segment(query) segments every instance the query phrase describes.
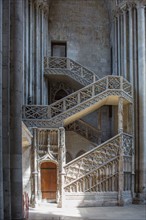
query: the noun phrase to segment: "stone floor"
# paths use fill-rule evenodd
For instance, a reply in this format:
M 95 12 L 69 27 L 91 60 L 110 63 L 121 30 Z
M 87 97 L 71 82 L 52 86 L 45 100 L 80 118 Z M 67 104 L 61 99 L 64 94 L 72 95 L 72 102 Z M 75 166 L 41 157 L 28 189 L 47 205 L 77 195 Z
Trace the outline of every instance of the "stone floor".
M 29 220 L 146 220 L 146 210 L 144 205 L 132 205 L 121 207 L 97 207 L 77 208 L 57 208 L 56 204 L 42 204 L 35 208 L 30 208 L 29 213 Z

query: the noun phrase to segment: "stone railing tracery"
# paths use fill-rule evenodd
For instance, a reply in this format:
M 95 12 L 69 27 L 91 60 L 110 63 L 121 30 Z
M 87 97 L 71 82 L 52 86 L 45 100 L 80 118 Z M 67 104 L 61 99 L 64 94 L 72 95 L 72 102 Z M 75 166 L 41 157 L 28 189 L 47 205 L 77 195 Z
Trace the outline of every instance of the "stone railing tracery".
M 95 128 L 87 123 L 81 120 L 78 120 L 71 123 L 65 127 L 65 130 L 68 131 L 73 131 L 77 133 L 94 143 L 99 144 L 101 143 L 101 132 L 100 130 Z
M 107 76 L 103 78 L 67 96 L 66 97 L 59 100 L 52 104 L 47 106 L 29 105 L 23 106 L 23 120 L 29 127 L 36 126 L 53 126 L 59 124 L 63 125 L 62 124 L 64 120 L 73 115 L 85 109 L 90 107 L 100 101 L 110 96 L 120 96 L 124 98 L 130 102 L 132 102 L 132 88 L 130 83 L 122 77 L 116 76 Z
M 115 191 L 119 191 L 118 183 L 118 179 L 121 178 L 119 170 L 121 165 L 121 156 L 124 160 L 123 167 L 123 176 L 125 182 L 123 190 L 130 190 L 131 176 L 132 169 L 131 165 L 132 157 L 132 136 L 124 133 L 120 133 L 107 141 L 88 152 L 65 165 L 64 169 L 65 171 L 65 186 L 64 188 L 66 192 L 86 192 Z
M 84 85 L 86 85 L 90 83 L 94 82 L 100 78 L 94 73 L 90 70 L 78 63 L 74 61 L 73 60 L 66 57 L 45 57 L 44 60 L 45 75 L 50 74 L 63 74 L 68 75 L 75 79 Z

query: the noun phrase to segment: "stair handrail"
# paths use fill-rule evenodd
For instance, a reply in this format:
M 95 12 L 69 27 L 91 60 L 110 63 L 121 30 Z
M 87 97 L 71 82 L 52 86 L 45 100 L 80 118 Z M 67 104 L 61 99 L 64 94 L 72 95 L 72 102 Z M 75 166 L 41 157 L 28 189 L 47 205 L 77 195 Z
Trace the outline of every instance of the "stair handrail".
M 82 77 L 86 79 L 89 83 L 94 82 L 99 79 L 98 75 L 94 73 L 94 72 L 90 70 L 86 67 L 82 65 L 76 61 L 72 60 L 71 58 L 65 57 L 58 57 L 54 56 L 56 57 L 45 57 L 44 60 L 44 68 L 47 69 L 67 69 L 75 73 L 77 73 Z M 54 65 L 51 65 L 51 61 L 54 62 Z M 86 76 L 87 75 L 90 77 L 86 78 Z M 60 60 L 60 64 L 59 66 L 59 62 Z M 55 62 L 56 60 L 56 64 Z
M 108 75 L 110 76 L 106 76 L 99 80 L 90 84 L 59 100 L 51 104 L 52 105 L 44 106 L 40 105 L 41 112 L 42 111 L 44 111 L 46 116 L 45 117 L 46 119 L 50 119 L 66 111 L 71 109 L 79 104 L 80 104 L 91 98 L 93 98 L 96 94 L 96 96 L 102 93 L 103 92 L 110 90 L 118 91 L 122 91 L 126 93 L 131 99 L 132 97 L 132 88 L 130 83 L 128 82 L 127 81 L 128 91 L 127 90 L 127 86 L 125 91 L 124 89 L 123 86 L 123 77 L 121 76 L 114 76 Z M 33 107 L 37 109 L 39 108 L 39 106 L 37 105 L 24 105 L 23 108 L 23 119 L 28 118 L 26 117 L 25 116 L 25 108 L 31 109 Z M 114 85 L 112 81 L 114 80 L 117 85 L 116 84 Z M 88 90 L 90 94 L 88 96 L 87 92 Z M 67 102 L 68 100 L 68 104 Z
M 66 164 L 65 164 L 64 168 L 69 167 L 67 166 L 71 165 L 79 160 L 92 153 L 97 150 L 99 150 L 107 144 L 115 139 L 116 139 L 122 135 L 124 133 L 120 133 L 118 134 L 104 142 L 105 143 L 100 143 L 102 144 L 98 145 L 94 148 L 85 153 L 78 157 L 74 159 Z
M 100 138 L 101 140 L 100 134 L 101 136 L 101 130 L 96 128 L 95 127 L 80 119 L 79 119 L 75 121 L 66 126 L 65 127 L 66 130 L 69 131 L 73 131 L 77 132 L 76 131 L 80 133 L 78 130 L 77 128 L 76 130 L 76 126 L 79 126 L 80 130 L 82 130 L 82 126 L 84 126 L 85 130 L 85 138 L 86 138 L 92 141 L 94 141 L 89 138 L 89 134 L 91 133 L 92 135 L 93 133 L 96 138 L 96 144 L 97 142 L 100 143 Z M 93 138 L 95 139 L 94 136 Z M 82 136 L 82 133 L 81 134 Z
M 64 186 L 64 188 L 65 188 L 73 184 L 79 180 L 85 177 L 86 176 L 91 174 L 97 170 L 100 169 L 105 166 L 109 163 L 110 163 L 118 159 L 120 157 L 117 156 L 115 157 L 111 159 L 110 159 L 101 165 L 97 167 L 96 167 L 85 174 L 72 181 Z
M 74 163 L 75 162 L 76 162 L 82 158 L 97 150 L 98 150 L 103 147 L 105 146 L 103 145 L 109 144 L 107 143 L 114 141 L 112 140 L 119 138 L 117 137 L 122 137 L 127 136 L 131 138 L 133 138 L 133 135 L 123 132 L 120 133 L 109 139 L 103 143 L 102 143 L 96 147 L 87 152 L 76 158 L 71 161 L 64 166 L 64 168 L 65 168 L 70 165 Z

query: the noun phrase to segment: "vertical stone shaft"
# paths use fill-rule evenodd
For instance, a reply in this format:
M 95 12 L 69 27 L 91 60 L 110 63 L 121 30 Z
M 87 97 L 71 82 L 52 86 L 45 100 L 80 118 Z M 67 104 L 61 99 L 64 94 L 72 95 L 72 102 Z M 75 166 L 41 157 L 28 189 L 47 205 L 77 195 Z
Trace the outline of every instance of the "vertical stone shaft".
M 146 190 L 146 43 L 145 38 L 146 40 L 145 19 L 145 6 L 140 3 L 139 3 L 137 7 L 138 23 L 138 67 L 139 87 L 139 135 L 139 191 L 144 197 L 144 193 Z
M 60 190 L 59 188 L 60 193 L 59 204 L 58 202 L 58 207 L 60 207 L 60 208 L 64 206 L 64 173 L 65 175 L 64 170 L 64 166 L 66 162 L 66 158 L 65 157 L 66 153 L 65 150 L 66 152 L 65 147 L 65 130 L 62 126 L 60 129 L 59 127 L 60 136 L 59 151 L 59 184 Z
M 2 79 L 3 89 L 2 107 L 3 115 L 2 119 L 3 133 L 3 141 L 2 143 L 4 147 L 3 148 L 3 190 L 4 210 L 4 218 L 6 219 L 10 219 L 11 217 L 11 196 L 10 169 L 10 0 L 6 0 L 8 1 L 3 1 L 3 59 Z
M 3 171 L 2 154 L 2 1 L 0 1 L 0 219 L 4 219 L 3 210 Z
M 23 1 L 17 0 L 11 0 L 11 70 L 10 89 L 11 93 L 10 100 L 11 105 L 10 106 L 10 145 L 11 159 L 10 157 L 11 163 L 11 219 L 23 219 L 22 195 L 22 97 L 22 93 L 23 65 Z
M 128 79 L 132 84 L 133 86 L 133 20 L 132 22 L 133 18 L 132 15 L 133 15 L 132 11 L 132 7 L 130 7 L 129 10 L 129 79 Z
M 123 13 L 123 32 L 124 36 L 123 43 L 124 48 L 122 49 L 124 50 L 123 53 L 123 58 L 124 60 L 123 65 L 124 63 L 123 70 L 123 74 L 124 78 L 128 79 L 127 78 L 127 43 L 126 28 L 126 19 L 127 21 L 126 16 L 126 10 L 124 10 Z
M 119 98 L 118 109 L 118 133 L 124 132 L 123 131 L 123 98 L 121 97 Z
M 121 57 L 120 48 L 121 50 L 120 43 L 120 16 L 119 14 L 117 18 L 118 22 L 118 74 L 120 77 L 121 73 Z
M 134 135 L 135 153 L 135 191 L 138 192 L 139 183 L 139 179 L 138 175 L 139 165 L 137 161 L 139 152 L 139 145 L 138 140 L 139 142 L 139 128 L 138 126 L 139 122 L 139 118 L 138 111 L 139 113 L 138 93 L 138 83 L 139 85 L 138 78 L 138 63 L 137 44 L 137 10 L 138 9 L 134 8 L 134 17 L 133 21 L 134 29 L 134 37 L 133 35 L 134 41 L 134 88 L 133 86 L 134 90 Z
M 115 26 L 114 31 L 115 31 L 114 36 L 115 40 L 114 47 L 115 61 L 114 64 L 115 62 L 114 73 L 116 76 L 118 72 L 118 68 L 117 63 L 118 63 L 117 58 L 118 57 L 117 52 L 117 44 L 118 46 L 117 39 L 117 17 L 115 17 L 114 24 L 114 28 Z

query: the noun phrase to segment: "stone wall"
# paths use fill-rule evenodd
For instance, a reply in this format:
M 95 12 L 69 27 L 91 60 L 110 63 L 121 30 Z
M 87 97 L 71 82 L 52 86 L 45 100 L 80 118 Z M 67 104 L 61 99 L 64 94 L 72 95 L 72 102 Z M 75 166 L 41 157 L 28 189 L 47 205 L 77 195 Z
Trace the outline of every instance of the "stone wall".
M 89 141 L 83 137 L 76 133 L 72 131 L 66 131 L 66 152 L 68 152 L 72 158 L 73 159 L 75 159 L 80 152 L 84 152 L 84 153 L 94 148 L 95 146 Z
M 109 19 L 108 12 L 106 8 L 105 2 L 100 0 L 88 0 L 90 1 L 82 0 L 56 0 L 52 2 L 49 13 L 49 54 L 51 54 L 51 41 L 67 41 L 67 56 L 77 61 L 88 68 L 96 73 L 101 77 L 108 74 L 111 74 L 110 55 L 110 32 Z

